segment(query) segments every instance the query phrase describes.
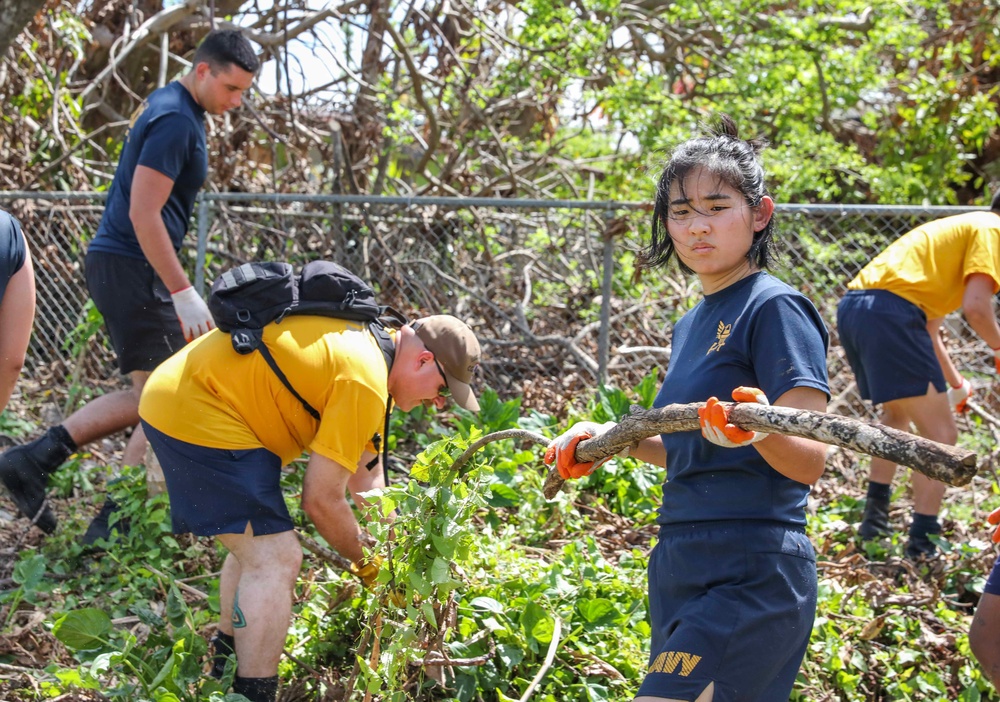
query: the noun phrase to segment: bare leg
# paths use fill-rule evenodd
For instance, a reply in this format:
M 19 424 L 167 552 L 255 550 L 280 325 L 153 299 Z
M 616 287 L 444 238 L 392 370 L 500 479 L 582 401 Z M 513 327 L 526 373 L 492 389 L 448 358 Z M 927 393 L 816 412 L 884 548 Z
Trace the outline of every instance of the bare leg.
M 902 431 L 909 431 L 910 417 L 906 410 L 906 405 L 904 401 L 892 401 L 884 403 L 879 421 L 882 425 Z M 883 458 L 871 457 L 870 481 L 891 485 L 896 469 L 896 464 Z
M 239 562 L 232 553 L 228 553 L 224 562 L 220 578 L 220 618 L 218 626 L 219 631 L 232 636 L 234 631 L 233 622 L 233 605 L 235 593 L 238 585 L 241 573 Z
M 951 407 L 945 393 L 938 393 L 931 387 L 927 396 L 912 399 L 909 412 L 920 436 L 947 445 L 957 444 L 958 433 Z M 911 478 L 914 496 L 914 512 L 927 515 L 938 515 L 946 487 L 944 483 L 929 478 L 914 471 Z
M 129 388 L 117 391 L 95 398 L 69 416 L 62 424 L 79 447 L 117 432 L 135 426 L 139 423 L 138 407 L 142 389 L 150 374 L 148 371 L 134 371 L 129 375 L 133 385 Z M 145 437 L 140 433 L 141 446 L 137 447 L 136 453 L 126 454 L 127 459 L 134 460 L 136 455 L 140 458 L 133 464 L 125 460 L 125 465 L 139 465 L 145 449 Z
M 217 537 L 239 562 L 240 570 L 239 583 L 233 598 L 232 617 L 239 676 L 245 678 L 266 678 L 276 676 L 291 616 L 293 590 L 301 565 L 301 547 L 292 531 L 254 537 L 249 526 L 244 534 L 224 534 Z

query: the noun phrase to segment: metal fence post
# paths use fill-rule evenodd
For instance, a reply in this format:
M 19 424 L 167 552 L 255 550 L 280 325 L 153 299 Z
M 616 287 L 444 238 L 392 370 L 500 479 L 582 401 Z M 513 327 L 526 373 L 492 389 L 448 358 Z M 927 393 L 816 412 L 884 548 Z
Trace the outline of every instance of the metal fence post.
M 603 241 L 602 288 L 602 295 L 598 344 L 598 385 L 602 386 L 606 385 L 609 360 L 609 347 L 611 310 L 613 287 L 614 262 L 613 258 L 614 248 L 613 237 L 609 235 L 609 224 L 616 214 L 615 210 L 604 210 L 605 230 L 602 234 Z
M 197 293 L 204 298 L 205 282 L 205 270 L 207 251 L 207 239 L 211 204 L 199 193 L 198 198 L 199 203 L 197 219 L 197 235 L 195 277 L 194 286 Z

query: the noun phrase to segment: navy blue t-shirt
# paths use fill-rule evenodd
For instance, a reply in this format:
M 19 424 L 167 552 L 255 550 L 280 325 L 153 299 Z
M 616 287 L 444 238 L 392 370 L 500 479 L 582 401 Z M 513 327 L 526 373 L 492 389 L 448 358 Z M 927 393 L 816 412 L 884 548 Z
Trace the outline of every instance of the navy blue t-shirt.
M 140 165 L 154 169 L 174 181 L 173 189 L 162 210 L 162 218 L 176 251 L 180 248 L 190 220 L 198 193 L 206 179 L 208 166 L 204 112 L 184 86 L 176 81 L 150 94 L 133 115 L 100 225 L 89 249 L 145 260 L 129 216 L 133 178 L 136 167 Z
M 672 336 L 671 356 L 665 380 L 654 403 L 656 408 L 675 403 L 703 402 L 712 396 L 728 402 L 737 386 L 759 387 L 772 402 L 793 387 L 810 387 L 829 393 L 826 359 L 828 336 L 824 323 L 812 303 L 799 292 L 761 271 L 706 297 L 678 322 Z M 667 457 L 667 475 L 658 522 L 662 524 L 716 520 L 755 519 L 805 524 L 804 508 L 810 487 L 788 478 L 772 468 L 753 447 L 725 448 L 711 443 L 697 430 L 662 434 Z
M 26 258 L 26 246 L 19 221 L 14 217 L 5 211 L 0 210 L 0 300 L 2 300 L 10 280 L 24 265 Z

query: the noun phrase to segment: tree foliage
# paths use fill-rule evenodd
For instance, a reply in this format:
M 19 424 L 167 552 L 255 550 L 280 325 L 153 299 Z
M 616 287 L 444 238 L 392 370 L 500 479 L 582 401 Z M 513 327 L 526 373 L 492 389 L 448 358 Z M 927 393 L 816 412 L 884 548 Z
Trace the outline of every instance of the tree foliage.
M 997 84 L 1000 79 L 1000 7 L 992 0 L 761 3 L 748 0 L 687 3 L 527 0 L 431 0 L 409 3 L 352 0 L 317 11 L 301 0 L 271 5 L 255 2 L 190 0 L 161 8 L 156 2 L 84 2 L 81 8 L 53 1 L 22 33 L 6 56 L 0 89 L 10 108 L 4 118 L 5 188 L 106 188 L 127 116 L 160 79 L 161 47 L 168 48 L 165 77 L 179 76 L 195 45 L 213 23 L 246 26 L 267 60 L 263 79 L 276 90 L 253 95 L 249 107 L 214 124 L 213 186 L 220 189 L 648 200 L 648 173 L 675 143 L 721 110 L 735 116 L 747 135 L 762 134 L 774 144 L 769 166 L 781 201 L 977 204 L 1000 177 Z

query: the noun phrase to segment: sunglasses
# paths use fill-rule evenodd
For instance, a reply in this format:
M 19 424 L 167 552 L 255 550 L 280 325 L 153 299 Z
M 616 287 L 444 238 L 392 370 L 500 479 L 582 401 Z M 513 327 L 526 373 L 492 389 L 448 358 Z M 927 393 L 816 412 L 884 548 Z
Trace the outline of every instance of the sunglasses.
M 448 386 L 448 382 L 442 366 L 440 364 L 435 357 L 434 362 L 443 382 L 443 387 L 439 389 L 438 394 L 439 397 L 447 398 L 451 398 L 451 392 Z

